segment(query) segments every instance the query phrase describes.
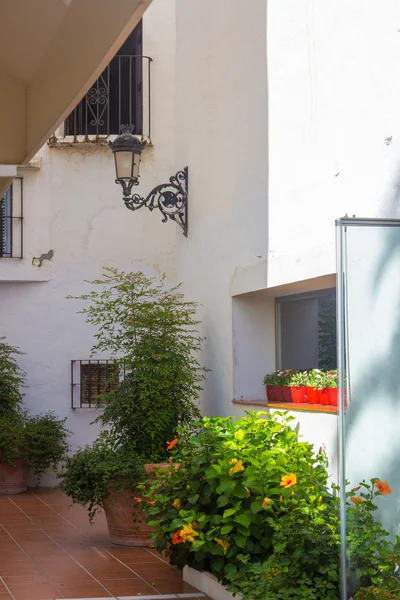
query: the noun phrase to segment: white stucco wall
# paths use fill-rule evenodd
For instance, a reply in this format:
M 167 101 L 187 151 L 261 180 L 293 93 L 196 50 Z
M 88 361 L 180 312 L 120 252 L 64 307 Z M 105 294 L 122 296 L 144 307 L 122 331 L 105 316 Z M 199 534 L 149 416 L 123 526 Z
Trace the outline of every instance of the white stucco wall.
M 190 165 L 190 240 L 178 240 L 178 271 L 188 289 L 204 304 L 204 328 L 207 359 L 211 369 L 202 403 L 207 412 L 231 414 L 233 394 L 256 396 L 255 384 L 247 382 L 259 357 L 262 322 L 252 352 L 248 351 L 248 375 L 237 377 L 236 366 L 246 372 L 246 355 L 232 336 L 232 294 L 272 289 L 305 281 L 298 291 L 314 290 L 313 278 L 335 274 L 335 218 L 345 214 L 361 216 L 395 216 L 398 212 L 398 172 L 400 153 L 399 81 L 394 77 L 400 51 L 399 23 L 400 9 L 397 1 L 391 0 L 382 7 L 340 1 L 331 7 L 316 0 L 253 0 L 250 5 L 236 0 L 177 0 L 177 110 L 181 129 L 177 144 L 178 159 Z M 256 304 L 235 328 L 245 327 L 257 310 Z M 272 332 L 261 353 L 268 357 L 275 340 Z M 310 431 L 321 426 L 316 415 L 309 415 Z
M 201 399 L 204 413 L 233 414 L 233 397 L 258 399 L 263 392 L 259 371 L 273 369 L 275 350 L 273 307 L 275 296 L 333 286 L 335 268 L 334 219 L 344 214 L 363 216 L 398 216 L 398 169 L 400 161 L 400 81 L 394 76 L 400 55 L 400 8 L 396 0 L 388 0 L 383 8 L 340 0 L 331 6 L 314 0 L 192 0 L 154 0 L 144 16 L 144 54 L 152 55 L 152 146 L 145 150 L 139 191 L 144 193 L 183 167 L 189 166 L 189 236 L 185 239 L 175 223 L 162 224 L 157 214 L 142 210 L 132 214 L 123 207 L 120 188 L 115 185 L 111 153 L 103 148 L 42 149 L 42 169 L 24 172 L 25 198 L 25 260 L 0 262 L 0 326 L 6 335 L 26 352 L 22 363 L 28 373 L 27 403 L 34 411 L 52 408 L 68 416 L 75 446 L 94 437 L 95 430 L 88 425 L 94 414 L 69 411 L 69 360 L 88 357 L 93 334 L 74 313 L 78 305 L 64 297 L 84 291 L 83 279 L 96 277 L 104 264 L 132 270 L 141 268 L 152 274 L 165 271 L 172 280 L 183 281 L 187 296 L 202 303 L 202 331 L 206 338 L 201 362 L 211 369 Z M 301 414 L 305 436 L 319 445 L 324 442 L 335 450 L 336 418 L 329 415 Z M 54 248 L 55 258 L 40 269 L 32 267 L 32 257 Z M 235 297 L 258 290 L 263 296 Z
M 251 7 L 239 0 L 177 0 L 177 108 L 179 133 L 176 153 L 180 162 L 189 165 L 190 189 L 189 238 L 177 240 L 177 267 L 180 278 L 192 295 L 204 305 L 205 356 L 210 369 L 203 397 L 204 411 L 228 414 L 233 396 L 232 306 L 230 287 L 237 267 L 258 262 L 267 256 L 267 166 L 268 137 L 267 126 L 266 15 L 266 0 L 252 0 Z
M 270 286 L 333 272 L 335 268 L 334 237 L 334 221 L 336 217 L 355 214 L 360 217 L 395 216 L 399 214 L 398 179 L 400 160 L 400 116 L 398 108 L 400 81 L 395 75 L 400 55 L 400 5 L 394 0 L 388 0 L 383 6 L 342 0 L 329 5 L 318 0 L 270 0 L 268 4 L 268 34 L 267 38 L 269 109 L 269 243 L 270 258 L 268 276 Z
M 80 295 L 90 289 L 84 280 L 98 278 L 103 265 L 126 270 L 142 270 L 149 275 L 158 275 L 164 272 L 174 283 L 176 276 L 175 249 L 178 237 L 183 237 L 180 228 L 174 223 L 163 224 L 158 211 L 128 211 L 122 203 L 122 189 L 115 184 L 114 160 L 110 149 L 95 145 L 89 148 L 78 145 L 71 147 L 43 147 L 40 153 L 42 160 L 40 170 L 27 169 L 21 170 L 24 180 L 24 259 L 0 259 L 0 333 L 25 353 L 20 362 L 27 374 L 26 405 L 33 414 L 51 409 L 68 420 L 68 427 L 73 431 L 72 448 L 92 441 L 97 435 L 98 428 L 90 424 L 97 412 L 92 410 L 70 410 L 70 360 L 89 358 L 94 332 L 76 312 L 80 306 L 79 301 L 66 300 L 67 295 Z M 180 167 L 175 164 L 175 29 L 174 0 L 154 0 L 144 17 L 144 53 L 153 57 L 152 82 L 153 102 L 152 145 L 144 151 L 138 192 L 145 195 L 156 185 L 166 180 Z M 32 258 L 54 249 L 54 258 L 39 268 L 32 265 Z M 44 485 L 54 480 L 50 477 L 43 480 Z

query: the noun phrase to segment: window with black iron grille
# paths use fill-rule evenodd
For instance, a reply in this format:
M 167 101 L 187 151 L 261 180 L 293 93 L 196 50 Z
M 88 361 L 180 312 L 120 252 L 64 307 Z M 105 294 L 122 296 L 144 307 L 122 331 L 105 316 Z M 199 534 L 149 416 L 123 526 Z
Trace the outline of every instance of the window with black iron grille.
M 16 178 L 13 183 L 0 200 L 0 258 L 23 258 L 23 190 L 21 178 Z
M 115 389 L 120 384 L 120 369 L 115 363 L 107 360 L 73 360 L 71 363 L 71 408 L 96 408 L 99 404 L 99 397 Z
M 143 58 L 149 58 L 142 56 L 142 22 L 140 21 L 128 38 L 103 72 L 74 110 L 65 121 L 65 135 L 116 135 L 120 133 L 120 124 L 130 124 L 134 126 L 134 134 L 143 134 Z

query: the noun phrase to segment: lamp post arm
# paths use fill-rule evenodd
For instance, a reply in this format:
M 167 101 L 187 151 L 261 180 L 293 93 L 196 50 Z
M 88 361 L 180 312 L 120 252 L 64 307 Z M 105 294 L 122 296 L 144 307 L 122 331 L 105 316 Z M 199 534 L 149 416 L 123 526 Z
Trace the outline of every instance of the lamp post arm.
M 183 230 L 183 234 L 187 237 L 188 233 L 188 166 L 169 178 L 169 182 L 158 185 L 145 197 L 135 194 L 129 197 L 125 194 L 124 185 L 124 202 L 126 207 L 130 210 L 135 211 L 145 206 L 151 211 L 158 207 L 163 217 L 161 222 L 165 223 L 170 219 L 179 224 Z M 129 193 L 130 193 L 132 186 L 130 186 Z

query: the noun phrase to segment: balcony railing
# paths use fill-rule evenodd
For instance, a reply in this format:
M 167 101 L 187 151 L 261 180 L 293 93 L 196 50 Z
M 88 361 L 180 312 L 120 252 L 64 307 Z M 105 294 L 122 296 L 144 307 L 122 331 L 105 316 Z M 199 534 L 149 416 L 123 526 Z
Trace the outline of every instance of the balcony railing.
M 93 137 L 115 135 L 119 135 L 121 124 L 133 124 L 135 134 L 151 137 L 151 80 L 150 82 L 152 57 L 139 55 L 116 55 L 80 102 L 65 121 L 64 130 L 64 136 L 73 136 L 74 141 L 86 141 Z

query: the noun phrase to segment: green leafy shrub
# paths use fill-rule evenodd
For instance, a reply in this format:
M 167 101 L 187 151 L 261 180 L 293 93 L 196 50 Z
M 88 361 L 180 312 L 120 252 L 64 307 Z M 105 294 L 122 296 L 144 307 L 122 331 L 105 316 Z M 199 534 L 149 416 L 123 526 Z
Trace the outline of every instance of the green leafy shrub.
M 326 459 L 323 454 L 314 455 L 311 445 L 298 440 L 297 432 L 289 427 L 292 418 L 283 413 L 249 413 L 246 417 L 235 422 L 228 418 L 204 418 L 191 429 L 181 431 L 172 459 L 180 465 L 165 480 L 160 494 L 155 487 L 147 497 L 155 499 L 155 505 L 150 508 L 149 524 L 155 528 L 155 544 L 159 551 L 168 553 L 173 563 L 211 571 L 234 591 L 244 593 L 249 598 L 307 598 L 303 590 L 319 589 L 320 598 L 336 598 L 338 555 L 333 531 L 337 530 L 337 512 L 328 509 L 333 501 L 327 487 Z M 282 584 L 287 589 L 288 580 L 292 581 L 293 595 L 281 595 Z M 264 595 L 253 595 L 256 580 L 258 592 Z M 272 596 L 265 596 L 267 588 Z
M 65 457 L 69 449 L 69 445 L 66 441 L 71 432 L 65 427 L 66 419 L 59 419 L 52 411 L 46 413 L 38 416 L 29 416 L 25 413 L 24 417 L 25 423 L 21 448 L 21 455 L 26 465 L 32 469 L 35 474 L 39 479 L 47 468 L 51 467 L 56 471 L 59 464 Z
M 86 321 L 96 327 L 98 333 L 91 353 L 106 352 L 118 371 L 125 374 L 123 381 L 111 392 L 98 399 L 104 410 L 96 420 L 104 430 L 93 444 L 80 449 L 65 462 L 61 475 L 61 487 L 74 501 L 87 507 L 91 519 L 107 498 L 111 488 L 134 489 L 144 478 L 143 462 L 164 462 L 168 456 L 167 446 L 175 436 L 178 427 L 189 423 L 200 416 L 196 403 L 206 370 L 201 367 L 196 356 L 201 349 L 202 339 L 199 334 L 196 316 L 198 305 L 185 299 L 178 286 L 167 288 L 164 276 L 159 282 L 140 273 L 126 273 L 104 268 L 103 278 L 90 282 L 96 289 L 80 298 L 88 303 L 81 312 L 86 316 Z
M 80 298 L 89 304 L 81 311 L 86 317 L 86 321 L 97 328 L 96 340 L 91 353 L 105 352 L 126 375 L 122 384 L 105 396 L 104 412 L 96 419 L 104 427 L 109 428 L 121 444 L 128 441 L 129 446 L 149 461 L 163 460 L 166 455 L 166 443 L 175 436 L 176 428 L 200 416 L 196 403 L 206 371 L 198 362 L 197 355 L 201 350 L 202 339 L 198 332 L 197 303 L 185 300 L 179 286 L 167 287 L 164 275 L 158 283 L 154 278 L 147 278 L 142 272 L 126 273 L 105 267 L 102 279 L 89 282 L 97 288 Z
M 145 472 L 143 466 L 143 460 L 138 457 L 135 451 L 125 445 L 121 446 L 108 432 L 102 432 L 93 444 L 78 449 L 73 456 L 67 458 L 60 474 L 61 480 L 60 488 L 76 503 L 83 505 L 87 508 L 91 522 L 95 515 L 103 507 L 103 502 L 110 492 L 111 488 L 122 490 L 127 487 L 134 489 L 145 477 Z
M 18 458 L 23 458 L 24 464 L 33 470 L 39 481 L 44 471 L 50 467 L 57 468 L 57 464 L 65 457 L 69 447 L 66 441 L 70 433 L 65 424 L 66 419 L 60 419 L 52 412 L 36 416 L 30 416 L 27 411 L 22 409 L 23 396 L 21 390 L 25 385 L 25 374 L 20 368 L 15 357 L 22 354 L 18 348 L 9 345 L 4 338 L 0 338 L 0 452 L 1 460 L 12 466 Z
M 4 412 L 0 414 L 0 457 L 1 462 L 5 462 L 12 466 L 21 455 L 21 451 L 23 447 L 24 435 L 24 431 L 26 420 L 22 412 L 16 411 L 10 411 L 8 414 Z
M 173 462 L 178 464 L 165 476 L 161 490 L 158 482 L 146 495 L 153 504 L 144 508 L 149 511 L 149 524 L 155 528 L 154 538 L 157 549 L 171 557 L 172 564 L 210 571 L 234 593 L 240 592 L 245 600 L 339 600 L 339 503 L 335 488 L 328 485 L 327 461 L 323 451 L 315 454 L 311 445 L 299 440 L 297 431 L 290 427 L 291 418 L 285 413 L 249 413 L 245 417 L 234 422 L 229 418 L 204 418 L 191 428 L 180 429 L 178 438 L 171 444 Z M 391 542 L 386 531 L 374 517 L 376 497 L 392 493 L 387 483 L 374 479 L 369 483 L 363 482 L 347 494 L 349 576 L 353 586 L 351 593 L 359 593 L 353 600 L 368 600 L 376 596 L 363 596 L 362 586 L 368 590 L 394 590 L 398 595 L 379 595 L 375 598 L 400 598 L 400 585 L 395 576 L 399 553 L 399 541 Z
M 387 482 L 383 482 L 377 479 L 373 479 L 368 483 L 364 481 L 347 493 L 347 549 L 349 557 L 349 568 L 350 592 L 353 593 L 362 588 L 355 596 L 354 600 L 393 598 L 400 598 L 400 580 L 395 576 L 396 566 L 400 564 L 400 537 L 396 536 L 393 540 L 389 538 L 389 534 L 382 526 L 379 520 L 374 517 L 374 513 L 377 509 L 374 501 L 377 497 L 389 495 L 392 491 Z
M 17 363 L 16 356 L 22 355 L 18 348 L 8 344 L 4 337 L 0 337 L 0 415 L 11 411 L 15 412 L 22 403 L 23 397 L 21 390 L 24 386 L 25 374 Z

